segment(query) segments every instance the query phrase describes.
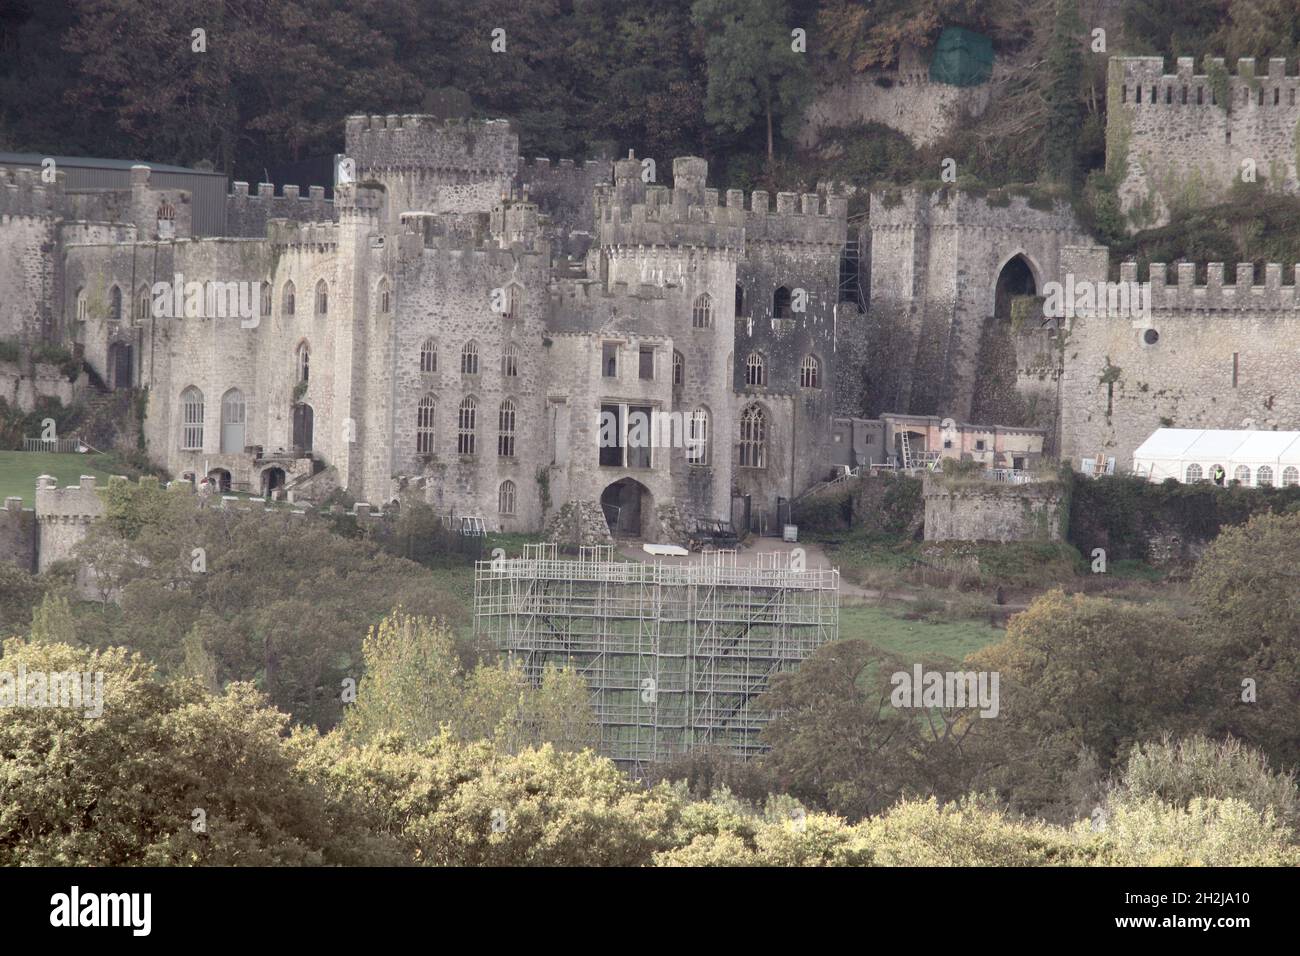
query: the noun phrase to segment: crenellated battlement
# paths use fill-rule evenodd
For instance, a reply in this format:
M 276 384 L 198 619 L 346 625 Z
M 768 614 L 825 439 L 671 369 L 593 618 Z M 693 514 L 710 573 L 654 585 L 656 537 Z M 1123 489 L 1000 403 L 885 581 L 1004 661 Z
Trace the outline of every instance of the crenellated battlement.
M 518 137 L 508 120 L 474 120 L 458 119 L 440 120 L 430 115 L 350 116 L 346 122 L 346 153 L 355 163 L 359 174 L 369 170 L 391 170 L 467 172 L 510 177 L 518 170 Z
M 331 249 L 337 247 L 339 239 L 337 222 L 311 222 L 305 223 L 279 218 L 267 220 L 266 227 L 266 237 L 272 246 L 296 248 L 315 247 L 322 249 Z
M 1150 282 L 1151 307 L 1155 311 L 1292 311 L 1300 309 L 1300 263 L 1285 269 L 1280 263 L 1269 263 L 1264 266 L 1263 284 L 1255 284 L 1258 277 L 1253 263 L 1238 263 L 1234 282 L 1225 281 L 1225 263 L 1204 263 L 1205 282 L 1197 281 L 1198 265 L 1190 262 L 1175 263 L 1172 269 L 1165 263 L 1151 263 L 1142 279 L 1137 262 L 1120 263 L 1120 283 Z
M 337 221 L 338 212 L 334 202 L 325 198 L 323 186 L 310 186 L 306 196 L 302 195 L 298 185 L 283 185 L 281 195 L 276 195 L 274 183 L 258 183 L 256 193 L 251 191 L 249 182 L 234 181 L 226 200 L 227 212 L 227 235 L 241 237 L 260 237 L 266 234 L 267 222 L 272 219 L 284 219 L 300 222 Z
M 1253 88 L 1266 81 L 1300 83 L 1300 60 L 1291 65 L 1286 58 L 1270 58 L 1262 72 L 1259 61 L 1252 57 L 1238 59 L 1234 70 L 1229 70 L 1225 59 L 1221 57 L 1207 57 L 1201 61 L 1202 72 L 1198 72 L 1195 57 L 1178 57 L 1173 71 L 1167 71 L 1165 58 L 1158 56 L 1137 56 L 1133 57 L 1112 57 L 1109 62 L 1112 79 L 1128 85 L 1131 93 L 1126 101 L 1131 105 L 1164 105 L 1163 85 L 1173 84 L 1195 84 L 1210 87 L 1214 80 L 1213 74 L 1224 74 L 1232 86 L 1248 85 Z M 1148 83 L 1162 84 L 1154 104 L 1148 93 L 1139 102 L 1134 94 L 1137 86 Z M 1179 95 L 1169 99 L 1182 104 L 1181 91 Z
M 1112 57 L 1108 62 L 1107 168 L 1122 174 L 1118 192 L 1130 229 L 1151 228 L 1167 223 L 1171 209 L 1194 195 L 1202 205 L 1221 201 L 1245 171 L 1268 188 L 1294 194 L 1300 191 L 1300 174 L 1296 166 L 1295 128 L 1300 116 L 1300 64 L 1274 57 L 1265 64 L 1250 58 L 1239 59 L 1231 73 L 1223 58 L 1204 57 L 1199 71 L 1193 57 L 1179 57 L 1171 73 L 1162 56 L 1146 57 Z
M 47 183 L 42 180 L 40 170 L 20 168 L 10 171 L 0 170 L 0 216 L 53 217 L 63 215 L 66 209 L 65 185 L 67 176 L 61 171 L 56 171 L 55 182 Z
M 642 183 L 640 162 L 632 155 L 615 163 L 615 184 L 598 186 L 594 194 L 602 245 L 695 245 L 742 248 L 745 241 L 843 243 L 847 224 L 847 197 L 778 192 L 774 209 L 767 191 L 754 190 L 747 205 L 743 190 L 726 190 L 725 201 L 717 188 L 706 188 L 707 162 L 695 157 L 678 157 L 673 164 L 674 187 Z
M 873 190 L 870 196 L 870 221 L 872 231 L 905 231 L 927 226 L 976 226 L 984 224 L 1012 225 L 1036 219 L 1049 228 L 1072 228 L 1074 224 L 1069 204 L 1049 196 L 1036 196 L 1030 190 L 996 189 L 978 192 L 958 189 L 954 186 L 933 190 L 914 187 Z
M 490 216 L 479 214 L 439 214 L 411 212 L 402 214 L 403 233 L 399 237 L 399 250 L 402 258 L 407 259 L 418 257 L 428 251 L 460 258 L 469 258 L 493 268 L 512 270 L 522 257 L 528 257 L 536 264 L 549 264 L 550 254 L 549 244 L 536 233 L 511 241 L 510 233 L 494 234 Z M 535 215 L 535 207 L 530 204 L 516 204 L 526 214 L 529 210 Z

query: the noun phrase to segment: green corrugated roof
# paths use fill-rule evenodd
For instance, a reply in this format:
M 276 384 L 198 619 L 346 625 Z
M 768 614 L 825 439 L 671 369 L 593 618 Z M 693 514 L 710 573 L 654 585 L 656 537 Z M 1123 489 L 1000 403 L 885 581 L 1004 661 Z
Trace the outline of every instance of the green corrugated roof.
M 52 158 L 58 166 L 64 166 L 76 168 L 90 168 L 128 170 L 134 165 L 145 165 L 154 171 L 209 176 L 223 176 L 221 173 L 153 162 L 104 158 L 49 156 L 39 153 L 22 153 L 0 152 L 0 165 L 15 165 L 41 167 L 43 159 Z

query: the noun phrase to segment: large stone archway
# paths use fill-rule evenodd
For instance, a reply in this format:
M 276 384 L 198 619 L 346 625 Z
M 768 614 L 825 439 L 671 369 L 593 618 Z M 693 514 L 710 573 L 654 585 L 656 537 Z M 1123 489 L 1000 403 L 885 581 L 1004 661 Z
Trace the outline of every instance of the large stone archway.
M 625 477 L 608 485 L 601 493 L 600 504 L 611 533 L 615 537 L 653 539 L 658 528 L 653 497 L 649 489 L 636 479 Z
M 1006 259 L 998 272 L 994 287 L 990 314 L 984 316 L 972 391 L 970 419 L 978 423 L 1018 426 L 1049 425 L 1040 419 L 1042 410 L 1029 407 L 1020 389 L 1021 370 L 1041 364 L 1043 355 L 1050 355 L 1050 334 L 1043 326 L 1041 309 L 1029 300 L 1040 294 L 1039 271 L 1022 251 Z M 1028 302 L 1017 309 L 1017 300 Z

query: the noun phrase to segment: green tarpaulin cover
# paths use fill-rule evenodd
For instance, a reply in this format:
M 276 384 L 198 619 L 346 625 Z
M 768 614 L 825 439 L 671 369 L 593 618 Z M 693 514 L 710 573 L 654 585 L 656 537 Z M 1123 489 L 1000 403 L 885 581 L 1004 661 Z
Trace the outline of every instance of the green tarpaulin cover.
M 991 73 L 994 56 L 991 40 L 987 37 L 959 27 L 944 28 L 939 38 L 930 65 L 930 78 L 932 82 L 944 83 L 961 87 L 975 86 L 987 81 Z

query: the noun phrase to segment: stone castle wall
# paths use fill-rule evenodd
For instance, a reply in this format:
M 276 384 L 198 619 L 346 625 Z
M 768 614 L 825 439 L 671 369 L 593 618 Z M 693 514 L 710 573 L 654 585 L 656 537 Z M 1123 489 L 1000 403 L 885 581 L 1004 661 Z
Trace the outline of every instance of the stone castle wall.
M 1235 73 L 1229 73 L 1222 58 L 1210 58 L 1207 72 L 1197 72 L 1193 58 L 1178 58 L 1174 72 L 1168 73 L 1162 57 L 1113 57 L 1109 62 L 1107 116 L 1107 167 L 1119 176 L 1121 205 L 1135 228 L 1163 225 L 1173 208 L 1203 205 L 1222 200 L 1234 182 L 1242 182 L 1243 163 L 1252 162 L 1257 180 L 1289 194 L 1300 188 L 1297 172 L 1297 124 L 1300 120 L 1300 75 L 1289 71 L 1286 59 L 1270 59 L 1265 70 L 1252 58 L 1238 60 Z
M 878 123 L 903 133 L 918 148 L 929 146 L 941 139 L 964 119 L 980 116 L 990 103 L 990 88 L 988 84 L 965 88 L 930 81 L 928 63 L 913 48 L 903 48 L 897 69 L 874 70 L 844 78 L 819 92 L 809 107 L 798 138 L 801 147 L 815 146 L 823 129 L 862 123 Z
M 1047 281 L 1060 281 L 1062 249 L 1088 241 L 1067 204 L 1058 201 L 1050 208 L 1035 208 L 1027 197 L 942 190 L 927 195 L 912 189 L 871 194 L 871 309 L 876 320 L 889 324 L 899 346 L 893 353 L 875 355 L 893 367 L 872 367 L 873 374 L 898 379 L 892 389 L 897 407 L 886 410 L 919 414 L 941 414 L 967 420 L 971 413 L 977 376 L 988 373 L 978 365 L 982 341 L 993 316 L 998 278 L 1008 262 L 1019 255 L 1027 262 L 1039 292 Z M 1027 347 L 1015 360 L 1029 359 L 1036 348 Z
M 1158 427 L 1222 429 L 1300 430 L 1300 396 L 1292 386 L 1300 331 L 1300 295 L 1297 291 L 1297 267 L 1268 264 L 1260 277 L 1250 264 L 1237 265 L 1235 282 L 1226 282 L 1224 264 L 1209 263 L 1205 282 L 1197 282 L 1195 264 L 1181 262 L 1173 275 L 1161 264 L 1152 264 L 1149 276 L 1139 274 L 1135 264 L 1121 264 L 1121 281 L 1150 281 L 1153 307 L 1150 319 L 1113 316 L 1075 318 L 1066 347 L 1067 359 L 1062 384 L 1062 457 L 1075 458 L 1114 455 L 1120 468 L 1131 467 L 1133 451 Z M 1105 276 L 1105 249 L 1072 250 L 1076 278 Z
M 0 560 L 11 561 L 26 572 L 35 573 L 38 566 L 38 533 L 35 509 L 24 509 L 22 497 L 10 497 L 5 499 L 4 508 L 0 513 Z
M 1055 542 L 1063 539 L 1064 488 L 1056 481 L 1017 485 L 986 482 L 948 483 L 941 479 L 927 477 L 923 488 L 924 508 L 924 540 L 931 541 Z

